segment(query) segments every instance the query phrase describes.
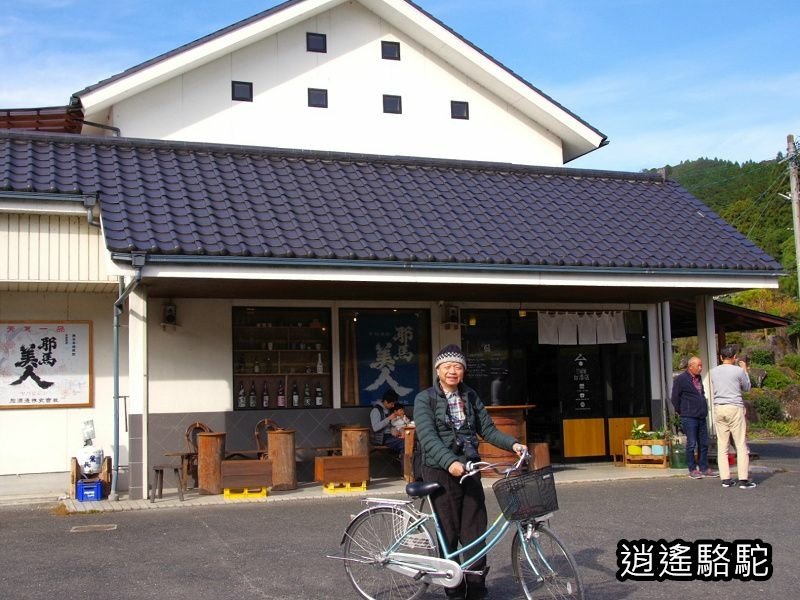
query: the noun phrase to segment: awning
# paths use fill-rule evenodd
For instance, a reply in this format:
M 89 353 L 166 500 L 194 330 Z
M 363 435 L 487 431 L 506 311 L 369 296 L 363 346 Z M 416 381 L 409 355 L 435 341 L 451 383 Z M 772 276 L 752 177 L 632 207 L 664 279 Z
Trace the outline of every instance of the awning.
M 717 301 L 714 301 L 714 316 L 717 333 L 724 333 L 786 327 L 791 324 L 793 320 Z M 673 338 L 689 337 L 697 335 L 696 309 L 694 300 L 672 300 L 670 304 L 671 329 Z

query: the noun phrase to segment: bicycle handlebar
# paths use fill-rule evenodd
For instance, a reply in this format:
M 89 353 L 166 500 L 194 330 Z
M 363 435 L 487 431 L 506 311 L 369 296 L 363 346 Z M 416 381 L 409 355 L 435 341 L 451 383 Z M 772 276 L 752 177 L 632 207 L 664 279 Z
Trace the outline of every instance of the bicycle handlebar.
M 468 461 L 465 466 L 466 472 L 460 477 L 459 481 L 460 485 L 465 479 L 483 471 L 491 469 L 498 473 L 507 477 L 511 473 L 519 470 L 530 458 L 530 454 L 526 449 L 519 457 L 515 463 L 490 463 L 483 461 Z M 499 470 L 498 467 L 510 467 L 503 471 Z

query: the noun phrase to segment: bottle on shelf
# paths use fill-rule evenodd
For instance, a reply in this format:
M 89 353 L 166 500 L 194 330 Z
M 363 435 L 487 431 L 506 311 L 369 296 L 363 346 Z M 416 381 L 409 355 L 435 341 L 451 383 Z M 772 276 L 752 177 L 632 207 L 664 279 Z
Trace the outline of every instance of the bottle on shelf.
M 313 403 L 310 386 L 308 382 L 306 382 L 304 387 L 303 400 L 303 406 L 308 408 L 312 406 L 312 401 Z
M 281 380 L 278 385 L 277 398 L 277 408 L 286 408 L 286 398 L 283 381 Z
M 261 373 L 261 364 L 260 362 L 257 358 L 254 363 L 253 372 L 257 374 Z
M 315 401 L 315 406 L 319 407 L 323 406 L 323 395 L 322 388 L 320 382 L 316 382 L 315 395 L 314 403 Z
M 317 361 L 316 366 L 316 372 L 321 375 L 324 371 L 324 367 L 321 355 L 321 353 L 318 353 Z
M 269 408 L 269 404 L 270 400 L 269 395 L 269 390 L 267 381 L 264 381 L 262 391 L 262 408 Z
M 299 394 L 296 381 L 294 383 L 293 381 L 292 393 L 291 397 L 292 407 L 299 407 Z
M 247 397 L 243 382 L 240 381 L 239 388 L 237 394 L 237 408 L 242 409 L 247 408 Z
M 251 384 L 249 392 L 248 399 L 249 408 L 253 409 L 257 408 L 257 395 L 254 381 L 251 381 Z

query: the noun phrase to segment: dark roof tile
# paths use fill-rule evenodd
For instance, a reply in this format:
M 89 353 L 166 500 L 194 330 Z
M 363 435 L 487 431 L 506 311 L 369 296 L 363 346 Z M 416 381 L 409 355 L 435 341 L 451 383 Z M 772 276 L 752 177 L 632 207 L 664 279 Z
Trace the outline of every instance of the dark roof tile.
M 0 189 L 7 191 L 98 194 L 107 246 L 111 251 L 224 256 L 280 256 L 327 259 L 443 262 L 509 265 L 578 265 L 596 267 L 684 268 L 781 271 L 781 266 L 676 183 L 645 175 L 432 160 L 323 153 L 189 143 L 0 132 Z

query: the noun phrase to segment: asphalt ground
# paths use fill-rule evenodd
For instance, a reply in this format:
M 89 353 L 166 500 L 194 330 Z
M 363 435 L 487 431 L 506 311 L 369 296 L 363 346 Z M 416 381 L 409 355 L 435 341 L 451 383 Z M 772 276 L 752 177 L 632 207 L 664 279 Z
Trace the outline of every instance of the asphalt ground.
M 361 505 L 358 498 L 342 495 L 258 504 L 249 503 L 117 512 L 66 513 L 60 503 L 0 506 L 0 599 L 27 600 L 66 598 L 147 600 L 169 598 L 198 600 L 241 599 L 303 599 L 356 598 L 341 563 L 324 557 L 337 550 L 344 526 Z M 683 476 L 563 483 L 558 486 L 559 508 L 550 524 L 574 553 L 586 587 L 586 598 L 601 600 L 698 598 L 735 600 L 797 598 L 800 581 L 797 511 L 800 486 L 800 440 L 751 443 L 751 450 L 759 454 L 755 478 L 760 485 L 752 490 L 724 489 L 716 478 L 696 480 Z M 617 546 L 621 540 L 661 540 L 672 542 L 759 540 L 771 546 L 771 577 L 765 581 L 656 581 L 618 580 Z M 524 597 L 510 575 L 510 535 L 490 555 L 489 583 L 493 599 L 515 599 Z M 445 598 L 442 589 L 432 587 L 424 599 Z M 498 510 L 490 492 L 488 503 L 491 516 Z

